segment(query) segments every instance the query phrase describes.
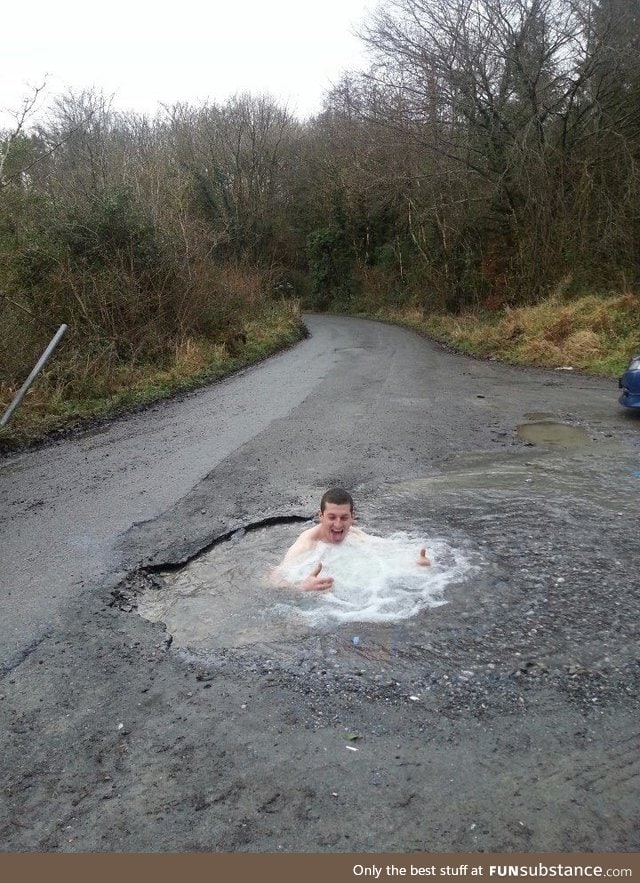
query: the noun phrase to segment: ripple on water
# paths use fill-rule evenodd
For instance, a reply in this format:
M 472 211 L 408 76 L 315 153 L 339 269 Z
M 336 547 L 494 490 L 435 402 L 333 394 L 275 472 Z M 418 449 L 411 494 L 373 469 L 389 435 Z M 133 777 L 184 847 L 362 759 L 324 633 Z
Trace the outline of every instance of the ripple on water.
M 220 543 L 176 573 L 162 574 L 162 588 L 145 591 L 138 599 L 138 612 L 147 619 L 165 623 L 177 646 L 210 649 L 298 639 L 321 629 L 327 630 L 347 622 L 394 622 L 412 617 L 421 610 L 445 603 L 444 593 L 450 582 L 460 581 L 471 566 L 464 554 L 443 540 L 407 533 L 396 533 L 386 538 L 372 537 L 368 540 L 349 538 L 338 547 L 321 543 L 315 552 L 288 569 L 286 577 L 294 582 L 306 576 L 318 561 L 322 561 L 324 572 L 334 577 L 334 590 L 326 593 L 306 593 L 290 588 L 276 588 L 269 583 L 269 575 L 302 529 L 300 525 L 277 525 L 248 532 L 239 542 L 227 541 Z M 432 561 L 432 567 L 419 567 L 417 562 L 420 546 L 426 546 Z
M 448 584 L 461 578 L 469 566 L 465 556 L 442 539 L 429 540 L 416 534 L 398 532 L 388 537 L 349 537 L 339 546 L 319 543 L 315 550 L 286 569 L 286 577 L 295 583 L 303 579 L 317 563 L 323 563 L 323 573 L 334 578 L 333 590 L 319 595 L 306 593 L 298 604 L 299 613 L 313 626 L 322 627 L 337 622 L 391 622 L 412 617 L 422 609 L 445 603 L 444 592 Z M 432 562 L 430 567 L 418 566 L 419 549 L 426 546 Z

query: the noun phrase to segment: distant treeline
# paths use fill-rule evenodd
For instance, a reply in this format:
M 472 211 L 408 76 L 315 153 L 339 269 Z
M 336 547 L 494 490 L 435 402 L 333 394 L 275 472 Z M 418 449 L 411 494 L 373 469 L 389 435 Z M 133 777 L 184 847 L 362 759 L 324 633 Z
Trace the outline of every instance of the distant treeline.
M 94 92 L 58 98 L 45 121 L 5 132 L 0 143 L 0 323 L 3 354 L 0 381 L 9 382 L 23 372 L 53 328 L 67 321 L 87 360 L 106 366 L 115 360 L 163 361 L 181 339 L 201 335 L 232 344 L 243 322 L 266 298 L 300 296 L 316 308 L 365 309 L 410 303 L 435 311 L 532 303 L 552 291 L 636 289 L 640 274 L 640 0 L 388 0 L 362 29 L 372 60 L 366 73 L 344 75 L 315 119 L 301 123 L 269 97 L 239 96 L 222 105 L 174 106 L 154 119 L 115 113 Z
M 88 363 L 87 375 L 126 362 L 162 365 L 186 339 L 202 336 L 233 348 L 246 318 L 253 317 L 267 298 L 280 289 L 286 252 L 284 218 L 286 195 L 283 186 L 290 163 L 296 125 L 291 116 L 268 99 L 245 97 L 232 100 L 224 107 L 176 107 L 157 120 L 113 113 L 98 94 L 88 93 L 56 99 L 47 121 L 5 136 L 0 194 L 0 317 L 4 356 L 0 370 L 0 382 L 20 374 L 60 321 L 68 323 L 73 332 L 72 345 Z

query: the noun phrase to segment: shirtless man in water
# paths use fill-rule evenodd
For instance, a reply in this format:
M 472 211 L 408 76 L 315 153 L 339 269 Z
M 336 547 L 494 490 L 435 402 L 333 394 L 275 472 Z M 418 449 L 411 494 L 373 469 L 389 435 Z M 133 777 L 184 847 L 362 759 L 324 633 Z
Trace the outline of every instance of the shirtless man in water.
M 347 491 L 341 488 L 332 488 L 323 494 L 318 515 L 319 523 L 313 527 L 304 531 L 287 552 L 280 566 L 288 564 L 294 559 L 312 550 L 317 542 L 321 541 L 330 544 L 341 544 L 349 533 L 365 539 L 368 535 L 354 525 L 354 512 L 353 499 Z M 319 562 L 299 586 L 304 591 L 325 591 L 333 588 L 333 577 L 321 576 L 322 564 Z M 429 566 L 431 562 L 426 555 L 426 550 L 422 548 L 416 563 L 420 566 Z

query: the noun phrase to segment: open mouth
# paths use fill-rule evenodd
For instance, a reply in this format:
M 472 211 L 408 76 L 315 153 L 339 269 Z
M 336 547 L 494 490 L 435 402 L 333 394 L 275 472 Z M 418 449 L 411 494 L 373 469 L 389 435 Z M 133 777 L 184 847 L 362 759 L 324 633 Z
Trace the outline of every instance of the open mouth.
M 338 542 L 341 541 L 344 536 L 344 530 L 339 530 L 331 529 L 330 534 L 332 541 Z

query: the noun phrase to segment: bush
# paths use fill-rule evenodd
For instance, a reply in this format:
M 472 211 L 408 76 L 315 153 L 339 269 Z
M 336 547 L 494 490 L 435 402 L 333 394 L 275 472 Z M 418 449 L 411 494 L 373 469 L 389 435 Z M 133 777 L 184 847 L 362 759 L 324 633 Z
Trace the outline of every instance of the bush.
M 310 234 L 307 240 L 307 250 L 311 283 L 312 305 L 318 309 L 339 308 L 351 305 L 357 292 L 357 285 L 353 273 L 353 264 L 355 256 L 343 230 L 336 227 L 332 227 L 317 230 Z

